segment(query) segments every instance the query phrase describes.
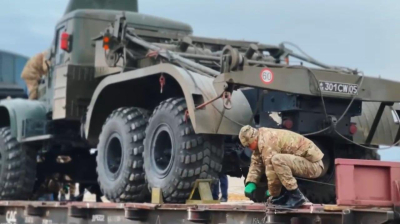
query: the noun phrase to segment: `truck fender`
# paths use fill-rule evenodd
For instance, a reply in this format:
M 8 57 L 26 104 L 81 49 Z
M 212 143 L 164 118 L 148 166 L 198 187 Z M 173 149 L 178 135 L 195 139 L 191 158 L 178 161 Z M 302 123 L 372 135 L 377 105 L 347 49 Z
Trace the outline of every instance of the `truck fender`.
M 46 121 L 46 107 L 44 102 L 39 101 L 35 100 L 21 99 L 7 99 L 0 101 L 0 127 L 5 127 L 10 126 L 12 136 L 16 138 L 20 142 L 23 138 L 24 121 L 29 120 Z
M 231 98 L 232 106 L 230 110 L 223 108 L 223 100 L 219 99 L 201 109 L 196 110 L 194 106 L 199 104 L 198 96 L 202 97 L 200 102 L 206 102 L 220 95 L 222 93 L 217 93 L 213 85 L 214 78 L 199 74 L 195 72 L 189 71 L 174 65 L 165 63 L 131 71 L 109 76 L 103 79 L 96 88 L 88 108 L 87 119 L 85 126 L 85 132 L 86 138 L 90 141 L 98 138 L 99 131 L 99 127 L 94 128 L 94 122 L 104 122 L 104 118 L 100 121 L 94 118 L 101 93 L 108 87 L 116 84 L 159 74 L 166 74 L 173 78 L 179 85 L 182 91 L 186 101 L 191 122 L 196 133 L 209 134 L 237 135 L 241 127 L 251 121 L 252 112 L 249 104 L 244 94 L 240 91 L 234 91 Z

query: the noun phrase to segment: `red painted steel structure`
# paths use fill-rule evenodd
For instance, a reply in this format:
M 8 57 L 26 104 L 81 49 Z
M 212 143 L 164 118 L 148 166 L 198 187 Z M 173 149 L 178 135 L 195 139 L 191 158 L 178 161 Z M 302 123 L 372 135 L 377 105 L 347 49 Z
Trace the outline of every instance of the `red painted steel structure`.
M 388 162 L 368 160 L 336 159 L 336 182 L 337 204 L 340 205 L 358 205 L 369 206 L 392 207 L 400 204 L 400 163 L 394 162 Z

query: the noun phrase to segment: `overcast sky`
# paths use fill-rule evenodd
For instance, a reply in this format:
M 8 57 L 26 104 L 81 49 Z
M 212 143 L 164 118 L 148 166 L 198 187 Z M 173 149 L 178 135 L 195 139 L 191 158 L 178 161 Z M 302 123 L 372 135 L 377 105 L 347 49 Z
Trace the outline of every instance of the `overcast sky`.
M 235 39 L 253 40 L 270 44 L 278 44 L 283 41 L 291 41 L 302 47 L 307 53 L 323 62 L 329 64 L 346 66 L 363 70 L 367 75 L 383 77 L 400 81 L 400 55 L 400 1 L 396 0 L 377 1 L 361 0 L 348 1 L 344 0 L 327 1 L 315 0 L 288 0 L 282 1 L 252 0 L 143 0 L 139 2 L 139 12 L 185 22 L 192 25 L 195 35 L 202 36 Z M 63 14 L 68 0 L 1 0 L 2 6 L 0 10 L 0 49 L 10 51 L 24 55 L 31 56 L 49 47 L 54 34 L 54 27 L 57 21 Z M 393 153 L 391 158 L 396 155 L 400 161 L 400 153 Z

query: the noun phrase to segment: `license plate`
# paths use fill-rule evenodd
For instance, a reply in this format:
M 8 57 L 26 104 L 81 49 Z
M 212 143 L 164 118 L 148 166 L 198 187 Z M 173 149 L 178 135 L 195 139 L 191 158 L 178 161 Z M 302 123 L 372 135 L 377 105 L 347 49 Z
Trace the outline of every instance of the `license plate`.
M 322 92 L 329 92 L 346 94 L 351 95 L 357 95 L 358 93 L 358 85 L 356 84 L 343 83 L 335 82 L 323 81 L 319 81 L 320 88 Z

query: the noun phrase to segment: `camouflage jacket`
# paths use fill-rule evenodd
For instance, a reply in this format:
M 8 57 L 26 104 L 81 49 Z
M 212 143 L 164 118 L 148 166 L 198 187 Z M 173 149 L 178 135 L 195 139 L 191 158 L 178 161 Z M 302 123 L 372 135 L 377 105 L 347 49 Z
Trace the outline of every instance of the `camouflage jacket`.
M 260 128 L 258 131 L 258 149 L 254 151 L 251 159 L 251 163 L 247 177 L 245 182 L 252 182 L 257 184 L 259 182 L 261 175 L 266 174 L 268 182 L 268 188 L 272 196 L 279 195 L 281 184 L 272 166 L 271 159 L 275 154 L 290 154 L 303 157 L 312 162 L 320 161 L 324 156 L 320 149 L 310 140 L 301 135 L 287 130 L 267 128 Z
M 38 95 L 38 90 L 39 82 L 43 75 L 46 75 L 48 71 L 48 66 L 50 63 L 46 58 L 47 51 L 40 53 L 29 59 L 24 68 L 21 74 L 21 78 L 25 80 L 29 93 L 29 99 L 37 99 Z
M 21 74 L 21 77 L 25 80 L 35 80 L 39 81 L 43 74 L 44 76 L 48 71 L 48 66 L 46 65 L 46 61 L 45 56 L 48 52 L 46 51 L 36 55 L 29 59 L 24 68 Z

